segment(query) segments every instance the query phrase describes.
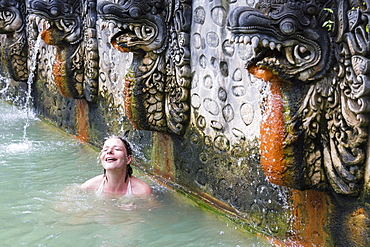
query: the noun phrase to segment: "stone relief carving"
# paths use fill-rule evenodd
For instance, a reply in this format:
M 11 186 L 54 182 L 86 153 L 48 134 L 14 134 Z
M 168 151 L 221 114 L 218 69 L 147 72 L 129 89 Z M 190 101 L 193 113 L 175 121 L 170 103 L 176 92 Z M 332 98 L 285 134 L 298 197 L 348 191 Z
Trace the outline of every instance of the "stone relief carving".
M 26 11 L 25 4 L 23 0 L 11 1 L 0 0 L 0 34 L 5 34 L 6 36 L 5 54 L 6 58 L 5 60 L 8 60 L 8 69 L 10 74 L 14 80 L 18 80 L 22 81 L 27 79 L 28 77 L 27 59 L 28 51 L 26 31 Z
M 84 46 L 84 59 L 85 57 L 84 66 L 84 82 L 83 80 L 84 96 L 88 101 L 93 102 L 97 100 L 98 88 L 98 79 L 99 63 L 98 46 L 96 26 L 97 17 L 96 6 L 96 0 L 86 0 L 83 4 L 83 9 L 82 13 L 84 17 L 83 28 L 84 26 L 84 38 L 83 42 Z
M 227 16 L 229 11 L 237 6 L 245 5 L 245 1 L 234 1 L 228 5 L 223 1 L 193 1 L 193 19 L 191 31 L 191 67 L 193 76 L 191 88 L 191 124 L 184 138 L 189 143 L 184 143 L 176 150 L 187 150 L 187 147 L 193 147 L 186 153 L 181 154 L 194 161 L 187 164 L 179 159 L 175 164 L 180 167 L 177 172 L 179 177 L 189 176 L 189 180 L 194 180 L 194 187 L 198 186 L 201 190 L 234 207 L 241 213 L 241 217 L 250 219 L 255 227 L 259 227 L 272 234 L 277 234 L 285 231 L 281 223 L 288 219 L 283 217 L 278 220 L 273 216 L 281 213 L 283 208 L 287 205 L 282 195 L 287 193 L 287 188 L 266 182 L 266 178 L 259 165 L 259 127 L 261 120 L 261 104 L 264 97 L 266 83 L 250 76 L 244 68 L 245 62 L 249 60 L 252 55 L 252 50 L 243 44 L 230 44 L 230 33 L 226 30 Z
M 86 98 L 88 101 L 95 102 L 97 97 L 98 69 L 98 56 L 95 25 L 96 19 L 96 2 L 92 0 L 80 1 L 47 1 L 38 0 L 29 2 L 29 11 L 34 16 L 40 17 L 47 21 L 48 25 L 47 29 L 42 31 L 41 37 L 45 43 L 56 47 L 56 55 L 53 70 L 54 80 L 61 94 L 66 97 L 71 98 Z
M 249 146 L 258 145 L 258 129 L 261 116 L 260 112 L 261 96 L 265 83 L 250 76 L 244 69 L 244 63 L 249 57 L 250 50 L 246 50 L 244 46 L 235 46 L 230 44 L 229 34 L 225 33 L 228 9 L 219 2 L 213 2 L 209 5 L 198 2 L 193 4 L 194 10 L 191 41 L 192 49 L 192 67 L 193 75 L 191 95 L 192 117 L 192 123 L 197 129 L 209 147 L 216 151 L 230 155 L 237 153 L 239 158 L 244 155 L 239 154 L 249 152 Z
M 98 3 L 98 11 L 100 18 L 104 21 L 106 26 L 112 25 L 120 30 L 111 37 L 111 44 L 120 51 L 134 53 L 131 71 L 126 77 L 125 88 L 125 111 L 133 126 L 139 129 L 159 131 L 167 133 L 184 134 L 189 118 L 189 89 L 191 80 L 190 65 L 189 34 L 190 28 L 191 8 L 190 1 L 134 1 L 130 0 L 117 3 L 103 1 Z
M 285 185 L 301 189 L 311 188 L 324 189 L 329 185 L 337 193 L 348 195 L 357 195 L 361 192 L 364 182 L 364 175 L 366 168 L 366 152 L 368 136 L 369 114 L 369 66 L 369 5 L 368 1 L 299 1 L 285 1 L 281 3 L 266 0 L 259 3 L 256 8 L 242 7 L 235 8 L 228 16 L 228 26 L 235 44 L 250 44 L 256 55 L 245 64 L 247 68 L 257 67 L 273 71 L 284 79 L 280 88 L 285 96 L 285 107 L 291 106 L 289 111 L 285 108 L 285 133 L 284 141 L 282 143 L 285 160 Z M 295 102 L 291 95 L 297 95 Z M 261 150 L 261 160 L 265 153 Z

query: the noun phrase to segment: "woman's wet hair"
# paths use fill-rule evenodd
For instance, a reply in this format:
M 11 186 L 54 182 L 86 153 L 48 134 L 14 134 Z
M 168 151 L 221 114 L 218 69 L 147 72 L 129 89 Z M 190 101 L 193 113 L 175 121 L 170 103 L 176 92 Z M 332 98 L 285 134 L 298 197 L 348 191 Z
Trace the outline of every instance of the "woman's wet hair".
M 104 142 L 109 139 L 117 139 L 121 140 L 124 145 L 125 146 L 127 155 L 132 155 L 132 149 L 130 143 L 122 137 L 118 136 L 110 136 L 106 138 L 105 137 Z M 127 180 L 127 178 L 132 176 L 133 170 L 129 163 L 128 165 L 127 163 L 126 172 L 125 183 Z M 104 176 L 106 176 L 106 171 L 104 168 Z M 100 155 L 99 156 L 100 158 Z

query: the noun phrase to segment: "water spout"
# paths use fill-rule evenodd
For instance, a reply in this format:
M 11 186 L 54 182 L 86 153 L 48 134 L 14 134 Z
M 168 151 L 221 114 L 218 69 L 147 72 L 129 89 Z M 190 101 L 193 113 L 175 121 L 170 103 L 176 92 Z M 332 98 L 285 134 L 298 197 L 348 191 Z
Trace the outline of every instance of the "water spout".
M 29 76 L 27 82 L 26 103 L 25 101 L 24 110 L 26 111 L 27 115 L 26 122 L 24 126 L 23 134 L 23 138 L 26 142 L 27 140 L 27 129 L 29 126 L 29 119 L 32 113 L 31 107 L 32 99 L 32 94 L 31 96 L 32 90 L 32 86 L 37 66 L 37 59 L 38 57 L 41 40 L 41 36 L 39 34 L 36 40 L 30 64 Z

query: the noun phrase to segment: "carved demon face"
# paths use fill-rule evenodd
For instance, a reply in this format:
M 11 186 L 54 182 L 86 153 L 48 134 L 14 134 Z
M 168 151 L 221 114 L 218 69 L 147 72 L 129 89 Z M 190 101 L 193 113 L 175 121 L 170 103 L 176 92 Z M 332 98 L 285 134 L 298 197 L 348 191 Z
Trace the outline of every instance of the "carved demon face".
M 109 31 L 113 33 L 110 42 L 119 51 L 133 53 L 132 73 L 126 74 L 125 91 L 125 111 L 133 126 L 139 129 L 152 130 L 170 133 L 183 134 L 188 121 L 189 108 L 188 103 L 188 89 L 190 77 L 188 44 L 190 21 L 190 7 L 187 1 L 132 0 L 131 0 L 126 0 L 115 2 L 103 1 L 98 3 L 98 10 L 99 16 L 102 21 L 102 28 L 109 27 Z
M 40 0 L 41 1 L 30 1 L 30 11 L 31 13 L 44 18 L 49 22 L 50 26 L 47 30 L 45 30 L 42 36 L 43 40 L 48 44 L 52 45 L 69 44 L 75 44 L 80 41 L 82 37 L 81 30 L 80 2 L 81 1 L 67 1 L 69 0 L 61 1 L 52 1 L 48 2 Z
M 99 2 L 98 9 L 100 15 L 102 19 L 109 20 L 110 25 L 113 25 L 121 30 L 113 36 L 111 42 L 116 49 L 125 52 L 153 51 L 162 47 L 166 39 L 165 27 L 165 23 L 162 11 L 164 6 L 161 6 L 161 1 L 136 1 L 131 0 L 127 1 L 123 1 L 120 5 L 107 1 Z
M 27 64 L 28 52 L 28 46 L 26 40 L 26 26 L 24 20 L 26 14 L 26 10 L 24 2 L 19 0 L 5 1 L 7 0 L 0 0 L 0 34 L 6 34 L 6 38 L 5 43 L 1 44 L 4 49 L 4 55 L 7 62 L 8 71 L 14 80 L 26 80 L 28 77 L 28 68 Z
M 369 119 L 369 100 L 366 88 L 369 82 L 368 57 L 369 49 L 368 22 L 368 6 L 357 1 L 312 0 L 286 1 L 280 3 L 266 0 L 260 2 L 258 9 L 243 7 L 236 8 L 229 15 L 229 27 L 234 42 L 252 45 L 256 55 L 245 66 L 254 73 L 268 71 L 271 88 L 271 96 L 267 99 L 266 108 L 261 126 L 261 162 L 267 175 L 274 182 L 300 189 L 315 188 L 332 188 L 335 192 L 348 195 L 358 195 L 364 184 L 369 187 L 369 181 L 365 182 L 367 144 Z M 280 177 L 274 180 L 275 175 Z
M 326 13 L 321 7 L 308 2 L 292 1 L 292 2 L 280 5 L 277 9 L 270 9 L 268 15 L 249 7 L 236 8 L 229 16 L 229 28 L 233 35 L 231 41 L 238 43 L 251 44 L 255 50 L 256 56 L 248 65 L 256 64 L 257 66 L 267 68 L 278 73 L 279 75 L 288 79 L 296 78 L 302 81 L 311 81 L 316 79 L 325 73 L 328 68 L 330 56 L 330 52 L 329 39 L 327 30 L 320 26 L 318 18 L 322 18 Z

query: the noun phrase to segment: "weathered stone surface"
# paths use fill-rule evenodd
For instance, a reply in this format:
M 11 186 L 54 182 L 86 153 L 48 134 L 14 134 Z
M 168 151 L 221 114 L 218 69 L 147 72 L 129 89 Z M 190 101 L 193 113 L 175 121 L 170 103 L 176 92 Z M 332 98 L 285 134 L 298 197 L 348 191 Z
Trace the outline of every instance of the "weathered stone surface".
M 26 10 L 25 1 L 21 0 L 13 1 L 2 0 L 0 3 L 0 35 L 6 37 L 1 44 L 3 51 L 4 59 L 8 61 L 1 70 L 7 69 L 6 73 L 8 73 L 14 80 L 21 81 L 25 81 L 28 77 L 27 57 L 28 53 L 28 46 L 26 34 Z
M 104 137 L 113 134 L 125 136 L 133 143 L 138 164 L 149 173 L 159 176 L 166 183 L 212 203 L 244 226 L 256 229 L 283 242 L 319 246 L 363 246 L 368 242 L 369 220 L 368 118 L 368 85 L 369 63 L 367 26 L 368 6 L 352 1 L 267 1 L 207 1 L 203 0 L 187 1 L 132 0 L 118 1 L 52 1 L 30 0 L 27 13 L 29 22 L 25 31 L 28 42 L 28 56 L 37 53 L 36 74 L 32 86 L 33 103 L 38 114 L 78 137 L 99 146 Z M 0 74 L 11 79 L 0 81 L 0 96 L 15 99 L 24 97 L 28 88 L 20 69 L 17 78 L 10 74 L 12 64 L 6 46 L 15 39 L 10 33 L 0 34 L 1 56 Z M 45 35 L 39 49 L 35 51 L 37 38 L 42 31 Z M 0 1 L 0 14 L 4 5 L 21 4 L 16 1 Z M 76 7 L 70 12 L 62 11 L 60 3 Z M 57 71 L 55 65 L 59 59 L 66 69 Z M 14 58 L 23 58 L 20 54 L 14 53 Z M 257 78 L 264 75 L 266 81 Z

